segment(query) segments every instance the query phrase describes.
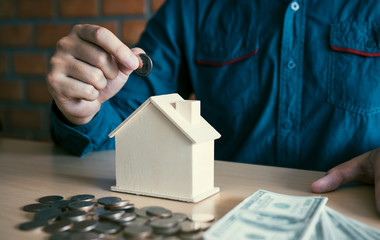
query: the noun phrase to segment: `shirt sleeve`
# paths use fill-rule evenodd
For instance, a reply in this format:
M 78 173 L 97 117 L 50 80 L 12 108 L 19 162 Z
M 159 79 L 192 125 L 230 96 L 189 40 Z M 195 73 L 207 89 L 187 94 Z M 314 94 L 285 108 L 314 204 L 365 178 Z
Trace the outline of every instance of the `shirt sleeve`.
M 52 105 L 51 118 L 51 132 L 54 142 L 56 143 L 66 150 L 75 155 L 82 156 L 94 150 L 105 150 L 114 148 L 114 140 L 107 137 L 107 134 L 111 132 L 117 125 L 120 120 L 120 116 L 111 105 L 108 101 L 102 105 L 100 110 L 89 123 L 82 125 L 74 126 L 68 122 L 55 104 Z
M 152 73 L 146 77 L 141 77 L 132 73 L 123 88 L 113 97 L 102 104 L 101 108 L 95 117 L 87 124 L 76 126 L 70 124 L 61 113 L 57 106 L 53 102 L 51 114 L 51 131 L 52 137 L 56 144 L 73 154 L 81 156 L 93 151 L 112 149 L 115 147 L 115 141 L 107 136 L 112 131 L 150 96 L 171 93 L 180 91 L 178 87 L 178 77 L 180 70 L 181 50 L 179 46 L 181 39 L 178 38 L 180 29 L 177 18 L 181 16 L 179 11 L 178 1 L 174 1 L 168 0 L 149 22 L 137 46 L 145 50 L 152 59 L 154 64 Z

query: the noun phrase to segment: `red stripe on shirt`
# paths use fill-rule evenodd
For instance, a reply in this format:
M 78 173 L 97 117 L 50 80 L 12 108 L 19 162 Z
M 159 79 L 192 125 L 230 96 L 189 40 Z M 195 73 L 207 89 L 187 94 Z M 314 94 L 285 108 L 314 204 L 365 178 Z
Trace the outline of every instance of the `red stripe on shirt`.
M 251 56 L 256 54 L 258 51 L 258 49 L 256 49 L 256 50 L 241 57 L 234 59 L 231 60 L 226 62 L 214 62 L 210 61 L 196 60 L 196 63 L 201 64 L 215 66 L 223 66 L 228 65 L 233 63 L 247 58 Z
M 354 54 L 362 56 L 371 57 L 378 57 L 380 56 L 380 52 L 374 53 L 370 53 L 356 50 L 348 48 L 344 48 L 340 47 L 331 46 L 332 49 L 336 51 L 343 52 L 351 53 Z

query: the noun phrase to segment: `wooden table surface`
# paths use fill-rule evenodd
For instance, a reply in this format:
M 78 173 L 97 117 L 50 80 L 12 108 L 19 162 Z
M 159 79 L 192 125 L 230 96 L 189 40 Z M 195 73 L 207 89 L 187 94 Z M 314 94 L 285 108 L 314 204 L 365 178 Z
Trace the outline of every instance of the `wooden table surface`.
M 314 195 L 310 190 L 311 182 L 324 175 L 324 172 L 309 171 L 265 166 L 242 164 L 219 161 L 215 161 L 215 185 L 221 188 L 220 193 L 198 203 L 194 204 L 162 199 L 111 192 L 109 187 L 115 184 L 115 172 L 114 151 L 94 152 L 82 158 L 73 156 L 57 148 L 51 143 L 46 143 L 7 139 L 0 139 L 0 239 L 47 239 L 48 235 L 40 231 L 24 232 L 17 229 L 18 224 L 31 220 L 33 214 L 22 211 L 22 207 L 28 204 L 36 202 L 38 198 L 48 195 L 61 195 L 67 198 L 77 194 L 93 194 L 97 198 L 108 196 L 117 196 L 131 201 L 137 207 L 141 207 L 154 205 L 163 206 L 175 212 L 182 212 L 190 215 L 194 213 L 210 213 L 215 215 L 216 219 L 220 218 L 244 199 L 259 189 L 263 189 L 284 194 L 310 196 Z M 374 187 L 369 185 L 356 185 L 347 187 L 322 195 L 328 197 L 328 206 L 348 216 L 372 226 L 380 229 L 380 216 L 375 209 Z

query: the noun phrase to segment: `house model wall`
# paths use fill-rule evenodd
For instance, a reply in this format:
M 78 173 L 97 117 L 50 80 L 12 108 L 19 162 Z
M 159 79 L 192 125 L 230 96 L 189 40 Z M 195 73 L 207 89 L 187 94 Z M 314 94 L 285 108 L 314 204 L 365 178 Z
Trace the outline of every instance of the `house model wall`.
M 112 186 L 110 190 L 121 192 L 131 193 L 192 202 L 197 202 L 219 191 L 219 188 L 214 186 L 214 140 L 221 136 L 218 132 L 200 116 L 200 102 L 185 100 L 177 94 L 164 95 L 151 97 L 144 103 L 111 133 L 109 137 L 115 137 L 116 145 L 116 186 Z

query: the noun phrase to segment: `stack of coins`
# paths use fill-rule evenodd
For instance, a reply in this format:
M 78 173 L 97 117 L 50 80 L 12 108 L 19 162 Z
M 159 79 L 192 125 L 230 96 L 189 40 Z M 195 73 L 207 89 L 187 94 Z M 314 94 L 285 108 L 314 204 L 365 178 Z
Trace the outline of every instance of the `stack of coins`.
M 88 194 L 82 194 L 70 197 L 67 201 L 61 196 L 46 196 L 38 199 L 39 203 L 34 203 L 24 206 L 22 210 L 34 213 L 33 220 L 20 224 L 19 229 L 25 231 L 37 229 L 41 229 L 45 232 L 51 234 L 49 240 L 100 239 L 135 240 L 137 239 L 172 240 L 180 239 L 191 240 L 203 239 L 203 232 L 209 228 L 214 220 L 214 216 L 206 214 L 197 214 L 190 217 L 183 213 L 174 213 L 168 209 L 160 206 L 149 206 L 138 209 L 131 203 L 118 197 L 103 197 L 95 200 L 95 196 Z

